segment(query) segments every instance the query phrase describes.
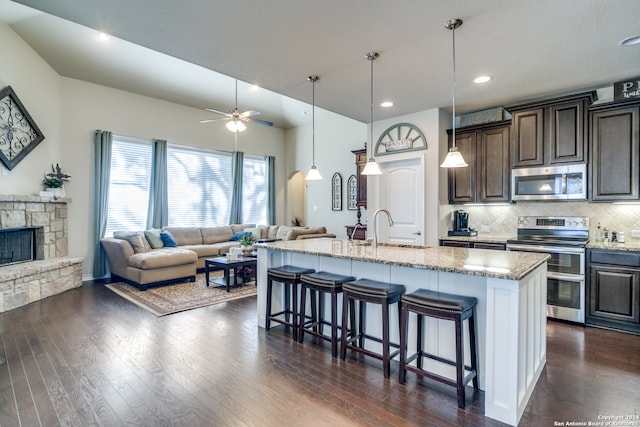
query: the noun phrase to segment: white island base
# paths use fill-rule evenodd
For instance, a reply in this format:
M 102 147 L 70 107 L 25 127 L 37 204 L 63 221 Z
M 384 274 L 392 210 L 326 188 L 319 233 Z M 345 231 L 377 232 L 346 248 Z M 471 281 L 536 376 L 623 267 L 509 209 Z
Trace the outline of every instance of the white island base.
M 290 251 L 282 247 L 272 249 L 268 245 L 258 248 L 258 294 L 257 299 L 259 327 L 265 327 L 267 269 L 287 264 L 340 274 L 405 285 L 407 294 L 419 288 L 475 297 L 478 299 L 477 310 L 479 386 L 485 393 L 485 416 L 517 426 L 546 361 L 545 309 L 546 293 L 546 265 L 544 261 L 517 278 L 498 278 L 491 274 L 482 274 L 476 270 L 465 273 L 448 271 L 428 265 L 416 265 L 415 261 L 409 266 L 394 262 L 357 259 L 368 257 L 313 254 Z M 425 330 L 425 350 L 455 361 L 455 335 L 453 322 L 426 317 Z M 367 316 L 367 331 L 374 335 L 381 332 L 381 319 L 372 305 Z M 455 379 L 455 368 L 426 359 L 424 367 Z M 429 250 L 447 250 L 456 257 L 476 258 L 483 250 L 448 248 L 429 248 Z M 391 342 L 399 342 L 397 310 L 394 305 L 390 314 Z M 409 353 L 415 348 L 415 316 L 411 316 L 409 328 Z M 272 304 L 274 311 L 282 310 L 281 292 L 274 291 Z M 465 321 L 465 362 L 469 361 L 467 326 Z M 372 343 L 371 350 L 379 351 L 376 343 Z M 407 382 L 412 381 L 412 373 L 408 373 Z

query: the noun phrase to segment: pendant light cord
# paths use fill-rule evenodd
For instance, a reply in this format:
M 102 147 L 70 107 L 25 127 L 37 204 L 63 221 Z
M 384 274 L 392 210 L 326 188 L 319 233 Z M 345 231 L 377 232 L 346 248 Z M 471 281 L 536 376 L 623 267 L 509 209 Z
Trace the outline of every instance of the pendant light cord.
M 453 148 L 456 148 L 456 122 L 455 124 L 456 112 L 455 92 L 456 84 L 456 56 L 455 45 L 456 47 L 455 38 L 455 29 L 457 25 L 455 23 L 452 27 L 453 52 L 452 59 L 452 124 L 453 128 L 452 135 L 452 144 Z
M 313 78 L 312 79 L 312 166 L 315 166 L 315 84 L 317 80 L 317 77 Z
M 373 149 L 374 151 L 373 142 L 373 129 L 372 131 L 373 123 L 373 98 L 374 90 L 373 81 L 374 83 L 373 76 L 373 62 L 376 56 L 372 55 L 370 59 L 370 121 L 369 134 L 369 138 L 371 149 L 370 157 L 373 157 Z

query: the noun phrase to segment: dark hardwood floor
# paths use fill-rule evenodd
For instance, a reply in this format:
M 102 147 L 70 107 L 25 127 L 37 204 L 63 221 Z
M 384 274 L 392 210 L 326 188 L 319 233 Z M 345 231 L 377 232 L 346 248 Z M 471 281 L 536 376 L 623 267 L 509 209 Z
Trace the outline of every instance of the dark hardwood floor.
M 352 425 L 395 426 L 411 425 L 430 426 L 464 425 L 471 426 L 495 426 L 503 424 L 483 416 L 483 392 L 472 401 L 469 392 L 466 410 L 457 409 L 455 389 L 409 374 L 406 386 L 397 382 L 397 365 L 393 366 L 392 378 L 385 380 L 378 360 L 333 360 L 327 343 L 313 344 L 310 338 L 303 344 L 294 343 L 281 325 L 268 332 L 256 327 L 256 298 L 249 298 L 157 318 L 99 285 L 87 285 L 0 315 L 0 426 L 104 425 L 195 426 L 340 426 Z M 548 322 L 548 363 L 519 425 L 526 426 L 554 426 L 554 422 L 597 421 L 599 416 L 640 414 L 640 336 L 553 322 Z

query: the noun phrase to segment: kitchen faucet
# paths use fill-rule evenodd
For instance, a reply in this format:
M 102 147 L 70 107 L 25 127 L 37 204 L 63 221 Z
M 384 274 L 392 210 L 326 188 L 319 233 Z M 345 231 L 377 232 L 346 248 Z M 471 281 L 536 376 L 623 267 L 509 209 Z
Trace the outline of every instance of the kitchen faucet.
M 379 208 L 374 212 L 373 217 L 373 234 L 372 247 L 374 250 L 377 246 L 377 215 L 381 212 L 387 213 L 386 214 L 388 218 L 388 222 L 390 227 L 394 225 L 394 222 L 389 211 L 388 210 L 383 208 Z

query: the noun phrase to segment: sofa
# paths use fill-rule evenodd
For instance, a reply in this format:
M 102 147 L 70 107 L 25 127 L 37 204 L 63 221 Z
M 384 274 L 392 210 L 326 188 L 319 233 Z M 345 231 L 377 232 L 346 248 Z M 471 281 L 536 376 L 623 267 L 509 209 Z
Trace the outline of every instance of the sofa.
M 335 234 L 327 233 L 325 227 L 312 228 L 283 226 L 279 225 L 259 226 L 252 224 L 235 224 L 221 227 L 165 227 L 161 230 L 129 231 L 115 231 L 113 237 L 101 238 L 101 244 L 106 253 L 113 280 L 121 279 L 143 290 L 149 287 L 187 280 L 194 281 L 197 270 L 204 270 L 204 259 L 225 255 L 231 247 L 239 246 L 239 235 L 251 232 L 256 240 L 292 240 L 324 237 L 335 238 Z

